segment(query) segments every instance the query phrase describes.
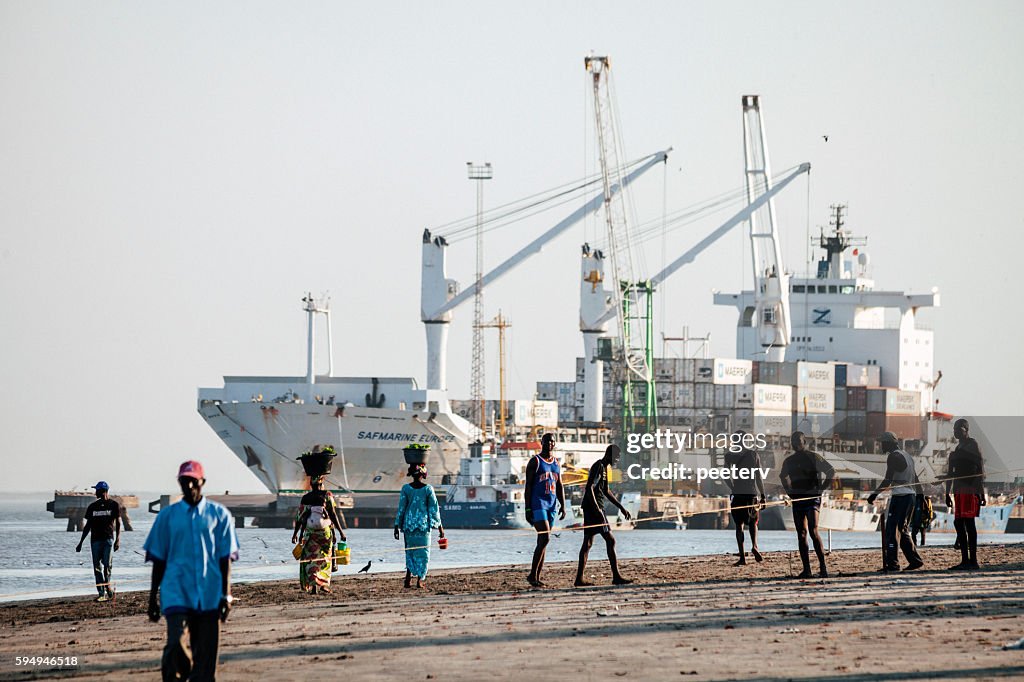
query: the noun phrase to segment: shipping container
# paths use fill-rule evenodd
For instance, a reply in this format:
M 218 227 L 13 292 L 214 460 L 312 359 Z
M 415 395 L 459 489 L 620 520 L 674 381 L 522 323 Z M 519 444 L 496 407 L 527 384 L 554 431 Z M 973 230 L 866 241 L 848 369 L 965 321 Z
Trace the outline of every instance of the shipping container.
M 835 388 L 835 364 L 800 361 L 795 362 L 772 363 L 768 362 L 762 363 L 759 372 L 759 382 L 793 386 L 800 386 L 812 388 Z
M 739 409 L 752 409 L 754 401 L 754 385 L 735 386 L 734 403 L 734 408 Z
M 781 411 L 759 410 L 754 409 L 753 418 L 754 424 L 753 433 L 757 434 L 774 435 L 790 435 L 792 432 L 792 413 L 788 411 Z
M 695 367 L 698 360 L 689 358 L 681 360 L 681 368 L 682 373 L 680 377 L 677 377 L 677 380 L 685 382 L 695 382 Z
M 847 378 L 848 372 L 855 366 L 845 363 L 835 363 L 835 387 L 845 387 L 847 384 Z
M 749 433 L 753 433 L 755 425 L 754 422 L 754 411 L 751 409 L 741 408 L 735 410 L 733 414 L 733 426 L 734 430 L 742 430 Z
M 537 425 L 547 427 L 555 427 L 559 421 L 575 421 L 574 417 L 562 419 L 563 414 L 575 415 L 576 407 L 561 405 L 555 401 L 529 400 L 514 400 L 512 401 L 511 418 L 513 424 L 520 425 Z
M 752 361 L 743 359 L 721 358 L 715 358 L 713 361 L 713 375 L 712 379 L 713 383 L 721 385 L 748 385 L 752 383 L 751 377 L 752 365 Z
M 761 361 L 752 361 L 751 374 L 751 384 L 757 383 L 761 383 L 760 374 Z
M 697 359 L 693 361 L 693 381 L 696 383 L 712 383 L 714 378 L 714 359 Z
M 791 412 L 793 401 L 793 387 L 774 384 L 758 383 L 753 386 L 753 408 L 757 410 L 769 410 Z
M 709 383 L 698 383 L 693 385 L 695 389 L 694 408 L 714 408 L 714 385 Z
M 675 384 L 671 383 L 655 383 L 656 397 L 656 401 L 658 405 L 675 406 Z
M 867 411 L 867 388 L 854 386 L 845 388 L 846 397 L 845 401 L 846 405 L 845 409 L 850 410 Z
M 832 436 L 835 428 L 835 414 L 793 414 L 793 431 L 800 431 L 815 438 L 824 438 Z
M 675 363 L 673 358 L 655 358 L 653 370 L 656 381 L 665 381 L 670 382 L 675 380 Z
M 713 406 L 718 410 L 731 410 L 734 408 L 735 396 L 735 386 L 731 385 L 714 385 L 714 402 Z
M 867 412 L 884 413 L 894 415 L 905 415 L 918 416 L 922 414 L 921 395 L 919 391 L 909 391 L 892 388 L 875 388 L 867 390 Z
M 918 415 L 904 415 L 867 412 L 867 436 L 876 438 L 886 431 L 893 432 L 899 439 L 922 439 L 924 432 L 924 418 Z
M 536 382 L 536 391 L 538 399 L 547 400 L 557 400 L 557 382 L 546 382 Z
M 834 389 L 835 396 L 834 400 L 835 410 L 838 411 L 847 409 L 847 389 L 844 387 L 838 387 Z
M 794 393 L 793 412 L 801 414 L 807 413 L 812 414 L 832 414 L 835 410 L 835 387 L 823 388 L 798 387 Z
M 678 408 L 693 408 L 695 405 L 695 392 L 693 383 L 677 383 L 672 385 L 674 392 L 674 405 Z
M 867 412 L 860 410 L 847 410 L 842 412 L 836 411 L 836 424 L 835 431 L 843 437 L 853 439 L 866 437 L 867 429 Z

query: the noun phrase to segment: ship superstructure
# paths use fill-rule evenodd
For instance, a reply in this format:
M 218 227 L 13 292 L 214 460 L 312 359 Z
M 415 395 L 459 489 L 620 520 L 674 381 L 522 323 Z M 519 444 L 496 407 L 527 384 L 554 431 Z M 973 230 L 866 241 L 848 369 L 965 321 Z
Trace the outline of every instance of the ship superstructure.
M 934 374 L 934 331 L 917 326 L 918 309 L 939 306 L 940 298 L 937 289 L 925 294 L 912 294 L 901 291 L 876 289 L 874 280 L 869 277 L 869 257 L 842 226 L 842 206 L 834 206 L 833 234 L 819 237 L 819 246 L 826 251 L 813 276 L 793 277 L 789 280 L 789 301 L 792 330 L 785 361 L 844 362 L 879 367 L 885 386 L 921 393 L 920 414 L 931 409 Z M 764 360 L 755 320 L 755 292 L 748 290 L 737 294 L 715 293 L 713 303 L 735 307 L 739 314 L 736 342 L 737 357 Z

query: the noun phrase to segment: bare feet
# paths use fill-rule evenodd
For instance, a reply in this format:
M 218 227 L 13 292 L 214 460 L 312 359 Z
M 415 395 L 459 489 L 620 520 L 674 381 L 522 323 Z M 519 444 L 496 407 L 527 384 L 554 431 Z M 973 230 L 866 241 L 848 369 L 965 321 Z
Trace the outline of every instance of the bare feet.
M 764 558 L 757 548 L 753 548 L 752 551 L 755 561 L 759 563 L 763 561 Z
M 810 570 L 804 570 L 798 575 L 794 577 L 797 579 L 811 579 L 813 576 Z
M 575 587 L 587 587 L 594 586 L 594 583 L 589 582 L 582 580 L 576 580 L 574 584 Z
M 736 561 L 733 565 L 735 567 L 747 565 L 745 559 L 741 557 L 740 559 Z
M 621 585 L 630 584 L 634 581 L 632 580 L 624 578 L 620 576 L 613 579 L 612 584 L 615 585 Z
M 527 580 L 530 585 L 534 587 L 546 587 L 546 585 L 538 579 L 531 575 Z

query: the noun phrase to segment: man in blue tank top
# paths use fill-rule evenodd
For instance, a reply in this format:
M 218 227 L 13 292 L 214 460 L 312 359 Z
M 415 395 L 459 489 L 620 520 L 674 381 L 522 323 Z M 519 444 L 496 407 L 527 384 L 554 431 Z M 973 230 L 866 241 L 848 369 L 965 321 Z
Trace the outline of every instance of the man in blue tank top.
M 560 467 L 553 454 L 555 445 L 553 435 L 547 432 L 542 438 L 540 454 L 533 457 L 527 466 L 525 480 L 526 521 L 534 526 L 538 534 L 536 547 L 528 580 L 529 584 L 535 587 L 545 587 L 539 578 L 544 562 L 546 549 L 555 518 L 556 502 L 560 521 L 565 518 L 564 493 L 560 475 Z

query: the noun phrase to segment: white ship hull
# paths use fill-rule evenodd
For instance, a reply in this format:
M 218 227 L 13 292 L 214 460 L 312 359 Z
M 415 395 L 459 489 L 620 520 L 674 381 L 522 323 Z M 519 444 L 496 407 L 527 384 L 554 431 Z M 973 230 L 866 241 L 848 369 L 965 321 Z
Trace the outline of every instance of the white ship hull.
M 447 399 L 429 400 L 434 392 L 416 390 L 412 380 L 382 380 L 327 378 L 312 387 L 303 387 L 301 379 L 242 377 L 226 377 L 224 389 L 201 389 L 198 409 L 201 416 L 228 447 L 272 493 L 308 489 L 308 480 L 297 457 L 317 443 L 333 445 L 339 453 L 327 482 L 329 488 L 348 490 L 356 494 L 398 492 L 406 479 L 406 466 L 401 450 L 409 442 L 430 444 L 428 468 L 431 480 L 438 483 L 443 474 L 458 474 L 460 458 L 466 450 L 470 424 L 447 410 Z M 386 403 L 397 407 L 369 407 L 354 405 L 356 398 L 361 402 L 378 388 Z M 289 401 L 265 401 L 263 396 L 282 391 L 288 385 Z M 326 403 L 325 394 L 338 395 L 346 402 Z M 298 398 L 289 386 L 296 385 L 306 398 Z
M 819 515 L 819 521 L 818 526 L 820 530 L 874 532 L 878 530 L 881 512 L 863 501 L 850 502 L 833 500 L 826 497 L 822 499 Z M 786 530 L 796 530 L 791 509 L 784 509 L 781 514 Z
M 1011 512 L 1016 502 L 1006 505 L 987 505 L 981 508 L 980 515 L 975 519 L 978 533 L 997 534 L 1005 533 L 1009 522 Z M 954 514 L 942 511 L 935 511 L 935 517 L 928 532 L 946 532 L 955 533 L 954 520 Z

